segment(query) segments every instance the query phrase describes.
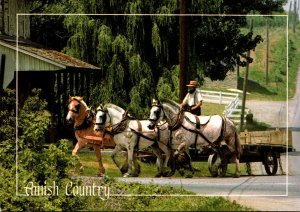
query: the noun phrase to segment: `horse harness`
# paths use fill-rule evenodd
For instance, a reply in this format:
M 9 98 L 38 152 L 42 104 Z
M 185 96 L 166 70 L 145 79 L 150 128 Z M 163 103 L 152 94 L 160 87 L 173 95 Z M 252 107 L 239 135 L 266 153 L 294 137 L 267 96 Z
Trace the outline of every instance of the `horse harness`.
M 132 118 L 128 116 L 128 111 L 124 111 L 126 112 L 124 113 L 120 122 L 116 124 L 109 127 L 109 128 L 107 127 L 104 128 L 104 132 L 106 133 L 106 132 L 113 136 L 117 134 L 121 133 L 126 129 L 128 117 L 129 118 L 131 119 Z M 108 130 L 107 129 L 111 128 L 112 129 Z
M 95 117 L 95 113 L 93 112 L 94 111 L 88 110 L 87 109 L 88 113 L 85 117 L 83 121 L 80 125 L 76 126 L 74 126 L 74 130 L 76 131 L 77 130 L 83 130 L 88 128 L 93 122 L 93 118 Z M 81 103 L 81 101 L 75 98 L 71 99 L 79 103 L 76 109 L 77 110 L 71 109 L 68 110 L 74 113 L 78 114 L 80 109 Z
M 86 115 L 83 121 L 80 125 L 76 126 L 74 126 L 74 130 L 76 131 L 77 130 L 83 130 L 88 128 L 93 123 L 93 119 L 95 116 L 94 112 L 90 110 L 88 110 L 88 112 L 87 117 Z
M 190 129 L 186 127 L 183 124 L 182 126 L 184 129 L 190 132 L 196 133 L 195 143 L 195 147 L 196 149 L 196 144 L 198 135 L 200 135 L 213 149 L 215 151 L 219 152 L 219 145 L 218 145 L 222 140 L 224 136 L 224 132 L 226 127 L 225 120 L 226 119 L 222 116 L 220 116 L 222 120 L 222 124 L 221 131 L 218 137 L 215 141 L 211 142 L 200 130 L 200 121 L 198 116 L 194 116 L 196 117 L 196 129 Z M 207 124 L 210 120 L 210 119 L 203 125 L 201 126 L 203 126 Z M 184 117 L 188 120 L 192 123 L 194 123 L 186 117 Z
M 200 121 L 199 117 L 195 115 L 194 116 L 196 120 L 196 123 L 192 122 L 188 117 L 184 116 L 184 111 L 181 110 L 177 116 L 177 118 L 175 123 L 173 126 L 169 126 L 169 129 L 171 132 L 169 143 L 171 146 L 172 138 L 172 131 L 176 130 L 177 129 L 181 126 L 186 130 L 193 133 L 196 133 L 194 144 L 195 150 L 198 137 L 199 134 L 215 151 L 219 152 L 219 147 L 218 143 L 220 143 L 224 136 L 224 133 L 226 126 L 225 122 L 224 117 L 220 116 L 222 120 L 222 124 L 221 131 L 219 136 L 215 141 L 211 142 L 200 130 L 201 126 L 204 126 L 210 122 L 211 116 L 210 117 L 207 121 L 206 123 L 201 124 Z M 196 129 L 190 129 L 186 127 L 183 125 L 182 124 L 184 118 L 190 122 L 191 123 L 196 125 Z

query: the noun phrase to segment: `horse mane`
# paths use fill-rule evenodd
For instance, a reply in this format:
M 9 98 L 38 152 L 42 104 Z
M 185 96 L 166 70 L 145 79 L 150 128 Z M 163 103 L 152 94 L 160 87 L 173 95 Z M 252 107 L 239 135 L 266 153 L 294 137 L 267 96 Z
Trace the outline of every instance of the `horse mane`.
M 85 102 L 84 102 L 82 97 L 78 96 L 75 96 L 70 98 L 74 99 L 82 104 L 85 108 L 89 109 L 89 108 Z
M 180 110 L 180 105 L 176 102 L 172 100 L 168 99 L 162 99 L 159 101 L 164 102 L 170 104 L 175 107 L 179 110 Z
M 108 107 L 111 108 L 115 109 L 116 110 L 121 113 L 124 113 L 126 111 L 124 109 L 116 105 L 111 103 L 106 103 L 108 104 L 105 104 L 103 108 L 107 109 Z

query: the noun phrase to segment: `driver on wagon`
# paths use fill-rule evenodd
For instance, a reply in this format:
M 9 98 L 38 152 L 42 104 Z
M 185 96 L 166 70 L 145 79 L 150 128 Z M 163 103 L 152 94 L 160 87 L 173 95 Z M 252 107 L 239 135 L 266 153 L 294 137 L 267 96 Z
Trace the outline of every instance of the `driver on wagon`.
M 195 80 L 191 80 L 189 84 L 187 85 L 188 89 L 188 93 L 187 94 L 180 105 L 181 108 L 195 115 L 200 116 L 201 114 L 201 108 L 203 99 L 201 95 L 200 90 L 195 88 L 198 86 L 198 82 Z

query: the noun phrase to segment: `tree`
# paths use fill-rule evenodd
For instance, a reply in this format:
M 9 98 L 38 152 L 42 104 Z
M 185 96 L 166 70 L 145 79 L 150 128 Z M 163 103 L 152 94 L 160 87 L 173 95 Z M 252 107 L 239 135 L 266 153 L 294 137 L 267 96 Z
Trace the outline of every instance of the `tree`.
M 132 110 L 131 112 L 139 117 L 147 112 L 140 108 L 148 108 L 151 100 L 160 89 L 157 85 L 165 70 L 171 70 L 173 66 L 179 64 L 179 16 L 107 16 L 90 16 L 64 16 L 63 24 L 70 36 L 66 46 L 63 51 L 68 54 L 98 66 L 102 69 L 96 77 L 92 80 L 95 86 L 92 92 L 92 100 L 99 103 L 112 102 Z M 239 29 L 246 24 L 246 17 L 209 16 L 191 16 L 187 18 L 189 24 L 187 41 L 188 54 L 187 67 L 187 81 L 197 77 L 201 79 L 206 75 L 213 80 L 224 80 L 228 71 L 233 71 L 237 64 L 244 66 L 253 59 L 247 57 L 246 52 L 254 48 L 261 40 L 261 36 L 254 36 L 250 33 L 242 34 Z M 66 8 L 69 13 L 108 14 L 179 14 L 179 5 L 177 1 L 170 0 L 158 1 L 143 0 L 119 1 L 115 0 L 109 1 L 65 0 L 52 7 L 48 6 L 45 8 L 54 12 L 60 8 Z M 187 13 L 192 14 L 248 14 L 253 12 L 267 14 L 279 10 L 285 0 L 249 0 L 238 2 L 230 0 L 216 1 L 192 1 Z
M 84 200 L 73 196 L 66 196 L 64 189 L 60 189 L 59 195 L 55 196 L 16 196 L 16 187 L 17 185 L 19 194 L 25 194 L 24 188 L 29 181 L 36 185 L 44 185 L 45 181 L 50 182 L 55 181 L 58 186 L 63 187 L 68 182 L 73 182 L 74 186 L 80 183 L 68 176 L 68 172 L 72 165 L 75 161 L 68 151 L 68 142 L 65 140 L 61 140 L 58 146 L 50 145 L 48 149 L 44 147 L 45 139 L 50 120 L 49 114 L 45 109 L 47 103 L 39 97 L 40 90 L 33 90 L 32 94 L 25 102 L 23 107 L 19 109 L 18 122 L 18 150 L 16 145 L 16 119 L 15 90 L 5 90 L 1 96 L 0 101 L 1 105 L 0 122 L 0 206 L 1 210 L 8 211 L 31 210 L 29 211 L 41 210 L 45 211 L 52 210 L 71 210 L 75 208 L 80 209 L 84 206 Z M 18 152 L 18 164 L 16 164 L 16 149 Z M 16 179 L 16 170 L 18 170 L 18 179 Z

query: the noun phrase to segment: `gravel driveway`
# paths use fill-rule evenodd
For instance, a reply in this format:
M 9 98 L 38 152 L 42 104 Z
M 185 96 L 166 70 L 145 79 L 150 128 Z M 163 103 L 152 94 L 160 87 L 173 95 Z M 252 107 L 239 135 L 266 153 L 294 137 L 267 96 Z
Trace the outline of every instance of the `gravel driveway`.
M 291 100 L 287 101 L 266 101 L 250 100 L 246 101 L 246 107 L 250 109 L 254 115 L 254 119 L 263 122 L 270 124 L 273 127 L 300 127 L 297 122 L 299 118 L 295 116 L 299 110 L 300 94 L 300 68 L 299 68 L 297 80 L 297 87 L 295 96 Z

